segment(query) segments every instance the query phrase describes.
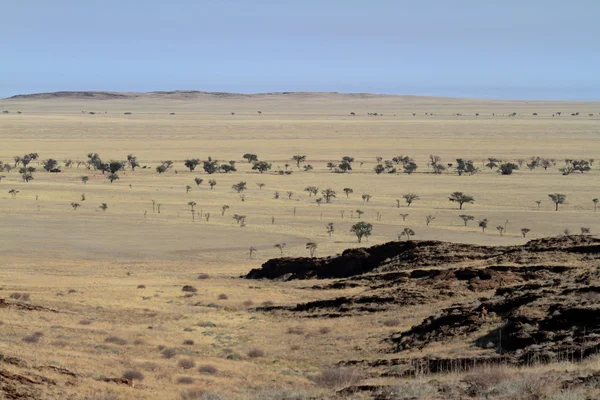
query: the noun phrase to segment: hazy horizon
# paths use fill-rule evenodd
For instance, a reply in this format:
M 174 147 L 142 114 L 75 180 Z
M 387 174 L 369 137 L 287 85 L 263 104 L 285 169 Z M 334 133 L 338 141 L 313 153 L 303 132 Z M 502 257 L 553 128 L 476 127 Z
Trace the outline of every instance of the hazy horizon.
M 367 3 L 357 0 L 321 2 L 310 0 L 300 3 L 269 0 L 178 1 L 151 0 L 122 2 L 107 0 L 99 7 L 71 0 L 60 0 L 50 3 L 40 0 L 26 0 L 4 4 L 0 19 L 0 34 L 5 40 L 0 68 L 0 99 L 20 94 L 62 91 L 105 91 L 136 92 L 190 90 L 248 93 L 314 91 L 323 92 L 366 93 L 520 100 L 600 100 L 600 79 L 596 70 L 600 62 L 600 25 L 596 21 L 600 3 L 590 0 L 576 0 L 567 5 L 557 0 L 504 1 L 500 4 L 467 0 L 452 3 L 436 0 L 424 4 L 405 1 L 380 0 Z

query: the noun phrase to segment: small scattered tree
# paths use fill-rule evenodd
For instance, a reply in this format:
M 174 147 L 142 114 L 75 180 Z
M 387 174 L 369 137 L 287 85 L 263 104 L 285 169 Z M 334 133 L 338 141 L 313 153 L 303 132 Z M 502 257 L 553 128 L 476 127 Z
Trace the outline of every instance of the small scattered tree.
M 209 156 L 207 161 L 203 161 L 203 168 L 206 173 L 211 174 L 218 172 L 219 168 L 218 161 L 214 160 L 210 157 Z
M 400 216 L 402 217 L 403 223 L 409 215 L 408 213 L 401 213 Z
M 279 244 L 275 244 L 274 247 L 279 249 L 281 257 L 282 255 L 283 257 L 283 251 L 286 246 L 286 243 L 277 243 Z
M 365 212 L 359 209 L 357 209 L 356 212 L 358 216 L 359 219 L 361 219 L 361 217 L 364 213 Z
M 127 157 L 127 161 L 129 164 L 133 172 L 135 169 L 135 168 L 140 166 L 140 165 L 137 160 L 137 157 L 131 154 L 130 153 Z
M 243 155 L 243 158 L 247 160 L 248 163 L 257 162 L 258 160 L 257 154 L 247 153 Z
M 592 198 L 592 201 L 594 205 L 594 212 L 598 211 L 597 210 L 597 208 L 599 200 L 598 198 L 594 198 L 593 200 Z
M 405 173 L 409 174 L 409 175 L 416 171 L 418 168 L 417 164 L 413 161 L 411 161 L 403 165 L 403 169 Z
M 216 180 L 212 179 L 208 181 L 209 185 L 211 189 L 212 190 L 217 184 Z
M 321 192 L 326 203 L 330 203 L 332 198 L 336 198 L 336 192 L 333 190 L 329 188 L 327 189 L 326 189 Z
M 314 258 L 317 247 L 317 244 L 314 242 L 308 242 L 306 245 L 306 249 L 308 249 L 310 254 L 310 258 Z
M 240 193 L 247 189 L 246 184 L 247 183 L 242 181 L 238 183 L 231 186 L 237 193 Z
M 114 173 L 112 173 L 107 176 L 107 179 L 112 183 L 116 180 L 120 179 L 118 174 Z
M 29 166 L 27 167 L 23 167 L 19 169 L 19 173 L 21 174 L 22 179 L 24 182 L 28 182 L 34 179 L 33 173 L 36 171 L 36 168 Z
M 331 237 L 335 230 L 334 228 L 334 224 L 333 222 L 329 222 L 327 225 L 327 226 L 326 230 L 330 237 Z
M 274 199 L 279 199 L 280 195 L 278 191 L 275 191 L 274 194 Z
M 554 202 L 555 206 L 555 211 L 557 211 L 559 210 L 559 206 L 560 204 L 564 204 L 566 201 L 566 195 L 557 193 L 552 193 L 554 194 L 549 194 L 548 197 Z
M 80 204 L 76 202 L 71 202 L 71 207 L 74 209 L 72 210 L 76 210 L 79 206 L 80 208 Z
M 196 177 L 195 179 L 194 177 L 194 181 L 195 183 L 198 187 L 203 183 L 203 179 L 201 178 Z
M 260 172 L 261 174 L 271 169 L 273 165 L 265 161 L 258 161 L 257 163 L 256 161 L 252 167 L 252 170 L 256 170 Z
M 431 215 L 427 215 L 426 218 L 426 225 L 429 226 L 429 225 L 432 221 L 436 219 L 435 216 Z
M 16 196 L 19 192 L 18 190 L 12 189 L 8 191 L 9 195 L 10 193 L 13 199 L 17 197 Z
M 287 191 L 286 193 L 288 197 L 288 198 L 290 201 L 294 193 L 292 192 L 294 191 Z
M 61 172 L 60 170 L 58 161 L 54 159 L 48 159 L 43 161 L 43 168 L 48 172 Z
M 89 177 L 87 176 L 83 176 L 79 179 L 84 183 L 85 186 L 89 180 Z
M 258 186 L 261 191 L 262 189 L 265 185 L 264 183 L 257 183 L 256 185 Z
M 487 219 L 483 219 L 478 222 L 478 226 L 482 229 L 482 232 L 484 232 L 488 225 L 488 221 Z
M 190 185 L 186 185 L 185 190 L 186 188 L 186 194 L 190 192 L 192 188 Z
M 514 170 L 518 170 L 519 168 L 517 164 L 511 163 L 504 163 L 499 166 L 499 167 L 497 172 L 503 175 L 510 175 L 512 174 Z
M 107 203 L 100 203 L 102 204 L 98 207 L 104 212 L 106 211 L 108 207 Z
M 580 230 L 581 228 L 581 233 L 582 235 L 586 235 L 590 234 L 591 230 L 589 227 L 581 227 Z
M 296 162 L 298 170 L 299 168 L 300 170 L 300 163 L 304 162 L 306 159 L 306 155 L 294 155 L 293 157 L 292 155 L 292 160 L 294 160 Z
M 223 205 L 222 208 L 222 214 L 220 215 L 224 216 L 226 211 L 226 210 L 230 208 L 228 205 Z
M 414 193 L 407 193 L 402 196 L 407 204 L 407 207 L 411 207 L 410 206 L 414 201 L 419 200 L 420 200 L 420 197 Z
M 542 202 L 541 200 L 537 200 L 535 201 L 538 207 L 537 208 L 539 209 Z
M 364 222 L 363 223 L 362 221 L 355 224 L 351 227 L 350 231 L 356 235 L 358 240 L 358 243 L 361 243 L 363 237 L 367 237 L 368 238 L 372 233 L 372 228 L 373 228 L 372 224 Z
M 363 203 L 365 202 L 369 202 L 369 201 L 372 196 L 368 194 L 363 194 L 362 197 Z
M 406 236 L 406 240 L 410 240 L 410 237 L 415 235 L 415 231 L 410 228 L 404 228 L 404 229 L 398 236 L 399 240 L 403 239 L 402 238 L 402 236 Z
M 248 252 L 250 260 L 251 258 L 252 260 L 253 253 L 257 252 L 257 249 L 255 247 L 251 246 L 249 248 L 249 252 Z
M 343 190 L 347 197 L 348 199 L 349 195 L 349 194 L 353 193 L 353 189 L 349 188 L 344 188 Z
M 320 206 L 323 200 L 323 198 L 319 197 L 320 198 L 316 198 L 315 201 L 318 205 L 319 206 Z
M 309 193 L 309 197 L 310 197 L 314 194 L 316 196 L 318 192 L 319 188 L 314 186 L 308 186 L 303 190 Z
M 531 229 L 526 228 L 522 228 L 521 231 L 523 238 L 525 238 L 528 232 L 529 234 L 530 230 Z
M 462 210 L 463 204 L 467 203 L 471 204 L 474 203 L 474 198 L 471 196 L 467 195 L 462 192 L 454 192 L 450 195 L 449 200 L 452 202 L 457 202 L 459 205 L 459 210 Z
M 463 221 L 464 222 L 464 226 L 467 226 L 468 222 L 472 220 L 474 220 L 474 216 L 470 215 L 469 215 L 461 214 L 463 215 L 459 215 L 459 219 L 460 217 Z
M 200 163 L 200 159 L 196 158 L 191 158 L 193 159 L 187 159 L 184 161 L 184 165 L 191 171 L 189 172 L 193 172 L 195 169 Z

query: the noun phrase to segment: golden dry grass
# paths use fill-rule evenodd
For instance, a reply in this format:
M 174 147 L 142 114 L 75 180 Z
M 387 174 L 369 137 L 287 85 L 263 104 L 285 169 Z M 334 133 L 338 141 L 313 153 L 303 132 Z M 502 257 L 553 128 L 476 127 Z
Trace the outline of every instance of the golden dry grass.
M 369 245 L 393 240 L 405 226 L 416 230 L 416 239 L 436 239 L 482 244 L 521 244 L 520 227 L 531 228 L 530 237 L 557 235 L 567 228 L 576 233 L 582 225 L 600 232 L 600 213 L 594 215 L 592 198 L 600 197 L 598 164 L 588 173 L 563 176 L 554 167 L 502 176 L 488 169 L 474 176 L 426 174 L 428 154 L 440 155 L 445 163 L 460 157 L 473 159 L 480 168 L 482 159 L 493 156 L 508 160 L 538 156 L 552 158 L 596 158 L 600 153 L 598 103 L 511 102 L 408 97 L 309 94 L 163 100 L 149 96 L 135 100 L 0 100 L 0 109 L 12 112 L 0 116 L 0 160 L 10 162 L 13 156 L 37 151 L 41 158 L 85 160 L 87 152 L 98 152 L 103 159 L 123 159 L 131 153 L 151 168 L 121 173 L 121 179 L 112 184 L 100 173 L 73 167 L 55 175 L 38 170 L 33 181 L 24 184 L 15 170 L 0 181 L 0 210 L 1 298 L 15 292 L 31 293 L 30 303 L 56 309 L 58 313 L 0 308 L 0 352 L 23 358 L 35 365 L 58 365 L 81 374 L 75 386 L 63 390 L 76 396 L 113 392 L 120 398 L 178 399 L 182 389 L 197 387 L 246 399 L 261 388 L 279 387 L 318 391 L 310 377 L 340 360 L 364 358 L 381 347 L 381 336 L 413 326 L 432 312 L 430 307 L 413 307 L 407 315 L 369 315 L 333 321 L 309 320 L 291 321 L 283 317 L 247 312 L 244 302 L 289 304 L 329 297 L 325 292 L 302 289 L 313 284 L 243 281 L 236 277 L 280 254 L 273 244 L 285 242 L 284 256 L 308 256 L 307 241 L 318 243 L 317 256 L 332 255 L 359 244 L 349 231 L 351 210 L 365 210 L 362 220 L 375 224 Z M 415 175 L 374 175 L 375 156 L 386 159 L 403 154 L 415 158 L 420 167 Z M 207 176 L 200 168 L 191 174 L 181 163 L 187 157 L 237 160 L 238 173 Z M 455 205 L 446 199 L 452 191 L 464 191 L 477 199 L 464 213 L 491 220 L 485 235 L 472 221 L 465 229 Z M 240 157 L 248 151 L 272 163 L 275 169 L 289 162 L 293 175 L 257 174 Z M 118 377 L 133 368 L 146 376 L 136 389 L 97 381 L 98 376 Z M 309 184 L 338 191 L 332 204 L 317 205 L 303 190 Z M 331 174 L 325 164 L 346 155 L 357 158 L 354 172 L 347 174 Z M 206 374 L 177 367 L 180 358 L 191 358 L 199 365 L 213 365 L 219 373 Z M 554 191 L 566 194 L 569 202 L 557 214 L 546 196 Z M 396 207 L 396 200 L 409 191 L 421 197 L 409 209 Z M 314 171 L 298 171 L 290 156 L 305 153 Z M 160 176 L 153 170 L 160 160 L 175 160 L 175 169 Z M 187 202 L 197 202 L 196 210 L 211 214 L 210 220 L 192 220 Z M 246 201 L 242 202 L 230 185 L 247 181 Z M 45 334 L 37 344 L 22 343 L 23 336 L 39 331 Z M 167 360 L 156 347 L 160 345 L 177 349 L 179 355 Z M 232 218 L 233 214 L 247 215 L 247 226 L 240 228 Z M 103 342 L 111 335 L 126 339 L 126 346 Z M 494 227 L 508 220 L 508 232 L 500 238 Z M 191 284 L 199 290 L 189 298 L 180 288 Z M 265 350 L 265 357 L 247 357 L 252 348 Z M 152 213 L 152 199 L 163 205 L 160 214 Z M 400 326 L 385 327 L 385 319 L 398 318 Z M 302 335 L 286 333 L 296 325 L 305 329 Z M 324 228 L 334 221 L 336 232 L 330 237 Z M 176 383 L 180 377 L 192 377 L 192 385 Z M 213 191 L 206 184 L 211 177 L 219 182 Z M 355 192 L 347 199 L 341 189 L 351 187 Z M 250 245 L 258 249 L 253 259 L 247 255 Z M 374 197 L 365 205 L 360 196 L 367 193 Z M 197 273 L 209 273 L 210 279 L 196 280 Z M 192 179 L 197 176 L 205 180 L 198 189 Z M 75 200 L 83 205 L 75 212 L 69 205 Z M 20 191 L 14 200 L 7 192 L 12 188 Z M 82 174 L 91 177 L 86 186 L 79 180 Z M 367 112 L 384 113 L 383 117 L 366 117 Z M 437 218 L 426 228 L 426 214 Z M 109 205 L 105 213 L 97 208 L 102 202 Z M 332 329 L 327 334 L 318 333 L 323 326 Z M 97 111 L 96 115 L 82 114 L 80 110 Z M 215 327 L 197 326 L 209 320 Z M 405 223 L 398 214 L 410 213 Z M 376 212 L 382 213 L 382 221 L 375 221 Z M 221 206 L 231 206 L 221 217 Z M 534 202 L 543 200 L 540 211 Z M 286 191 L 295 192 L 288 201 Z M 187 195 L 185 185 L 194 187 Z

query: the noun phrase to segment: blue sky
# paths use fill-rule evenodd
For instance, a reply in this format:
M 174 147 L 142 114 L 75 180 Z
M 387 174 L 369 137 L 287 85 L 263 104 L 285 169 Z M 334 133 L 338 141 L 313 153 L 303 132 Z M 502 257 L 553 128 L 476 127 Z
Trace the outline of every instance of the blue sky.
M 0 11 L 0 97 L 23 93 L 69 90 L 145 91 L 186 89 L 239 92 L 304 91 L 365 92 L 519 99 L 600 99 L 600 0 L 514 0 L 419 0 L 408 1 L 374 0 L 368 1 L 346 0 L 170 0 L 76 0 L 16 0 L 3 2 Z

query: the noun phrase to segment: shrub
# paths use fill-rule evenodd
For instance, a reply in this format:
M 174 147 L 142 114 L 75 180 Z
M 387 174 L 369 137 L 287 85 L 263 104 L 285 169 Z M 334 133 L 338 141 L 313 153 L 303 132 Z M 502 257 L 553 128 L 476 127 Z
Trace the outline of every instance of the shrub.
M 198 273 L 197 279 L 204 280 L 204 279 L 208 279 L 211 277 L 208 274 L 204 273 L 200 273 L 199 275 Z
M 9 297 L 12 299 L 13 299 L 17 300 L 21 298 L 21 293 L 15 292 L 16 293 L 11 293 Z
M 79 323 L 81 325 L 89 325 L 93 322 L 89 320 L 80 320 Z
M 189 340 L 184 340 L 183 343 L 185 345 L 193 345 L 196 343 L 192 340 L 188 339 Z
M 474 396 L 478 396 L 482 395 L 491 388 L 510 378 L 510 375 L 507 369 L 502 367 L 495 366 L 493 367 L 483 367 L 479 369 L 475 369 L 462 379 L 468 385 L 468 393 Z
M 383 325 L 387 327 L 395 327 L 400 325 L 401 323 L 399 319 L 391 318 L 383 321 L 382 322 Z
M 327 334 L 331 332 L 331 329 L 328 327 L 323 327 L 319 328 L 318 332 L 321 334 Z
M 287 329 L 287 333 L 290 334 L 294 334 L 301 335 L 305 333 L 305 332 L 304 328 L 300 327 L 290 327 Z
M 226 294 L 222 293 L 223 294 L 219 294 L 218 299 L 221 300 L 227 300 L 228 298 L 228 296 Z
M 206 392 L 204 390 L 200 389 L 190 389 L 181 393 L 180 396 L 181 400 L 205 400 L 205 396 Z
M 274 302 L 272 301 L 264 301 L 262 304 L 263 306 L 268 307 L 273 306 L 274 304 Z
M 134 340 L 133 344 L 136 345 L 144 345 L 145 343 L 144 339 L 138 338 Z
M 132 381 L 136 380 L 141 381 L 144 379 L 144 375 L 140 371 L 134 370 L 128 370 L 124 372 L 122 377 L 131 381 Z
M 125 345 L 128 343 L 127 340 L 114 336 L 109 336 L 103 341 L 106 343 L 110 343 L 120 345 Z
M 182 384 L 192 384 L 194 381 L 194 379 L 190 377 L 180 377 L 177 379 L 177 383 Z
M 68 344 L 69 343 L 63 340 L 58 340 L 50 343 L 52 346 L 61 347 L 66 347 Z
M 193 293 L 197 292 L 197 289 L 194 287 L 190 285 L 184 285 L 182 289 L 183 292 L 188 292 Z
M 197 326 L 207 328 L 213 328 L 217 325 L 209 321 L 203 321 L 197 324 L 199 325 Z
M 176 356 L 177 354 L 177 353 L 176 349 L 172 348 L 164 348 L 161 352 L 162 356 L 165 358 L 170 359 Z
M 247 300 L 242 303 L 242 305 L 245 307 L 250 307 L 254 305 L 254 302 L 251 300 Z
M 265 356 L 265 352 L 262 350 L 256 348 L 252 348 L 254 349 L 249 350 L 247 354 L 249 358 L 256 358 L 263 357 Z
M 138 284 L 137 289 L 145 289 L 146 287 L 146 286 L 142 284 L 143 285 L 139 285 Z
M 43 337 L 43 333 L 41 332 L 35 332 L 22 338 L 22 341 L 26 343 L 38 343 L 41 339 Z
M 211 365 L 205 364 L 207 365 L 203 365 L 198 368 L 198 372 L 202 373 L 203 374 L 214 375 L 218 373 L 218 372 L 217 368 L 212 365 Z
M 194 367 L 195 367 L 195 361 L 191 359 L 182 359 L 178 361 L 178 366 L 183 369 L 190 369 Z
M 343 386 L 349 386 L 356 383 L 360 378 L 359 373 L 355 370 L 350 368 L 340 367 L 336 367 L 325 370 L 320 374 L 314 378 L 315 383 L 320 386 L 328 388 L 335 388 Z
M 302 348 L 301 347 L 300 345 L 293 345 L 289 348 L 293 351 L 296 351 Z

